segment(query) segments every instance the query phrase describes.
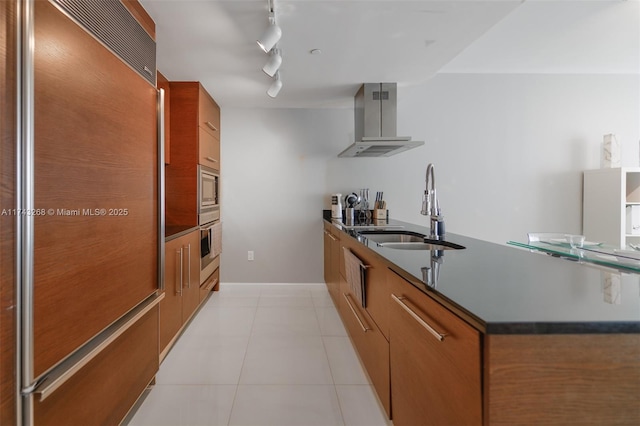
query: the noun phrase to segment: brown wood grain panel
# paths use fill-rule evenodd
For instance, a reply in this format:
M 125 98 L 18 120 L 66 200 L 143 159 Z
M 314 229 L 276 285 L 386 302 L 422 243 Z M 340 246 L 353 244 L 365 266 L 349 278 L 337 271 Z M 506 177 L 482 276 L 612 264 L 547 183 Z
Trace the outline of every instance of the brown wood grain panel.
M 200 231 L 195 231 L 185 236 L 182 243 L 183 247 L 185 271 L 184 272 L 183 313 L 183 323 L 186 323 L 193 314 L 198 306 L 200 301 Z
M 201 127 L 198 128 L 199 141 L 199 163 L 205 166 L 220 171 L 220 141 L 211 135 L 211 134 Z
M 486 407 L 485 423 L 493 425 L 635 425 L 640 424 L 640 335 L 613 335 L 489 335 L 485 347 L 485 389 Z
M 184 240 L 184 236 L 167 242 L 165 248 L 165 295 L 164 299 L 160 301 L 160 349 L 163 353 L 182 326 L 182 305 L 181 284 L 179 275 L 180 249 Z
M 200 287 L 200 303 L 204 302 L 204 301 L 210 294 L 215 288 L 219 286 L 219 267 L 213 273 Z
M 170 85 L 168 79 L 162 74 L 158 70 L 157 77 L 157 85 L 158 89 L 164 89 L 164 139 L 165 137 L 164 146 L 164 164 L 170 164 L 170 122 L 171 110 L 170 97 Z
M 366 309 L 373 319 L 380 330 L 388 341 L 389 339 L 389 310 L 390 292 L 387 280 L 387 272 L 388 268 L 379 256 L 353 239 L 343 238 L 342 245 L 347 247 L 365 264 L 369 266 L 366 270 Z M 341 274 L 345 274 L 344 255 L 340 249 L 336 261 Z
M 350 293 L 349 286 L 343 278 L 339 276 L 341 303 L 340 312 L 345 326 L 361 360 L 367 371 L 379 399 L 388 416 L 391 416 L 390 379 L 389 344 L 369 314 L 359 306 L 354 296 Z M 356 317 L 347 303 L 344 294 L 349 294 L 351 305 L 364 325 L 369 330 L 363 331 Z
M 439 341 L 393 300 L 390 307 L 390 353 L 393 412 L 394 426 L 438 425 L 482 425 L 481 351 L 479 333 L 474 329 L 393 272 L 389 271 L 390 291 L 398 297 L 406 297 L 404 301 L 421 319 L 446 336 L 443 341 Z
M 157 171 L 156 90 L 48 2 L 36 2 L 35 15 L 35 204 L 37 208 L 51 209 L 55 212 L 35 219 L 35 289 L 35 372 L 39 375 L 72 352 L 157 289 Z M 93 216 L 83 214 L 83 210 L 105 209 L 106 216 Z M 62 214 L 66 208 L 72 215 Z
M 118 425 L 123 419 L 158 371 L 158 307 L 155 307 L 137 322 L 57 390 L 42 402 L 36 396 L 34 407 L 35 425 L 69 426 L 102 425 Z
M 199 108 L 198 112 L 199 116 L 198 122 L 200 127 L 202 127 L 219 141 L 220 139 L 220 107 L 200 83 L 199 88 Z M 214 128 L 210 127 L 209 122 Z
M 198 196 L 197 191 L 198 181 L 197 168 L 199 155 L 198 146 L 198 91 L 199 84 L 195 82 L 170 82 L 171 96 L 171 114 L 170 118 L 171 126 L 171 164 L 165 168 L 166 176 L 166 219 L 167 225 L 187 225 L 194 226 L 198 225 Z
M 139 2 L 138 0 L 120 0 L 123 4 L 136 19 L 149 35 L 155 40 L 156 35 L 155 32 L 155 23 L 150 16 Z
M 16 423 L 16 369 L 15 360 L 16 348 L 15 287 L 16 283 L 15 266 L 15 229 L 16 223 L 14 215 L 0 215 L 0 425 L 12 425 Z M 15 209 L 16 197 L 15 187 L 16 131 L 15 123 L 16 93 L 15 56 L 16 2 L 0 2 L 0 175 L 0 209 Z

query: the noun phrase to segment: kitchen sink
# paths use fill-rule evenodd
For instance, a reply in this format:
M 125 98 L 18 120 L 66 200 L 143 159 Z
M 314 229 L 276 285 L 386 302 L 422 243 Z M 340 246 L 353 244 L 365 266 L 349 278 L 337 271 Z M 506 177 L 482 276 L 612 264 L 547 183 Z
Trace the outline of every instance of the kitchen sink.
M 434 240 L 429 240 L 432 242 L 399 242 L 379 243 L 378 245 L 382 247 L 390 248 L 394 249 L 415 250 L 456 250 L 465 249 L 465 247 L 454 243 L 444 241 Z
M 451 242 L 439 240 L 431 239 L 425 235 L 420 233 L 410 231 L 398 230 L 375 230 L 371 231 L 360 231 L 359 235 L 378 244 L 378 246 L 395 249 L 414 250 L 454 250 L 465 249 L 465 247 Z
M 424 234 L 416 233 L 418 232 L 395 230 L 377 230 L 373 231 L 360 231 L 359 234 L 366 238 L 379 244 L 394 243 L 422 243 L 426 237 Z

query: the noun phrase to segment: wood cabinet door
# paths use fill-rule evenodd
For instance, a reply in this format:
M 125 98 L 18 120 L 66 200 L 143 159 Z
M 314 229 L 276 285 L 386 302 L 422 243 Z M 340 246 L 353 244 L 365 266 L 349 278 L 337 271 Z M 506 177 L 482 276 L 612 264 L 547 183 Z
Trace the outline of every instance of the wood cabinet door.
M 218 140 L 220 140 L 220 109 L 218 105 L 204 88 L 202 85 L 199 85 L 199 97 L 198 108 L 199 118 L 198 122 L 199 126 L 207 130 L 212 136 Z
M 471 327 L 431 298 L 394 273 L 389 270 L 389 277 L 393 300 L 390 307 L 390 353 L 391 387 L 393 407 L 394 426 L 445 425 L 482 425 L 481 354 L 479 332 Z M 425 328 L 431 326 L 435 333 L 445 334 L 442 341 Z
M 35 132 L 34 197 L 35 207 L 47 213 L 34 219 L 34 325 L 35 377 L 44 373 L 157 290 L 158 205 L 157 186 L 157 89 L 129 67 L 50 2 L 38 0 L 35 4 L 35 45 L 34 74 Z
M 218 170 L 220 169 L 220 145 L 219 140 L 215 139 L 211 134 L 201 127 L 198 128 L 199 139 L 199 164 Z
M 339 310 L 346 328 L 357 351 L 365 367 L 380 400 L 386 412 L 390 417 L 391 411 L 389 362 L 389 344 L 372 319 L 357 301 L 354 295 L 350 292 L 348 283 L 339 275 L 340 287 L 340 306 Z
M 184 277 L 183 275 L 183 307 L 182 322 L 186 323 L 198 306 L 200 299 L 200 251 L 199 247 L 200 241 L 200 231 L 195 231 L 185 236 L 182 243 L 183 251 Z
M 164 286 L 165 297 L 160 303 L 160 351 L 164 352 L 180 329 L 182 325 L 183 294 L 180 264 L 183 257 L 182 244 L 185 237 L 172 240 L 166 243 L 165 248 L 165 267 Z
M 325 224 L 323 233 L 324 239 L 324 279 L 328 289 L 330 288 L 330 283 L 332 279 L 332 269 L 331 246 L 331 235 L 326 225 Z

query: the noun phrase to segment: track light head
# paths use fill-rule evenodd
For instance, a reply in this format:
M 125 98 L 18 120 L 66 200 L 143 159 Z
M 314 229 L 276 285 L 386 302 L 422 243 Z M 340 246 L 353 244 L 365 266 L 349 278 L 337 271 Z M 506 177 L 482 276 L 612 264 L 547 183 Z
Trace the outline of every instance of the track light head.
M 257 41 L 257 43 L 264 52 L 266 53 L 270 51 L 280 39 L 282 35 L 282 32 L 279 26 L 273 20 L 267 28 L 261 37 Z
M 273 49 L 269 58 L 267 62 L 262 69 L 265 73 L 271 77 L 275 77 L 274 76 L 280 67 L 282 63 L 282 58 L 279 51 L 277 49 Z
M 268 96 L 272 97 L 270 98 L 275 98 L 278 94 L 282 87 L 282 81 L 280 78 L 280 73 L 276 72 L 274 81 L 271 85 L 267 91 Z

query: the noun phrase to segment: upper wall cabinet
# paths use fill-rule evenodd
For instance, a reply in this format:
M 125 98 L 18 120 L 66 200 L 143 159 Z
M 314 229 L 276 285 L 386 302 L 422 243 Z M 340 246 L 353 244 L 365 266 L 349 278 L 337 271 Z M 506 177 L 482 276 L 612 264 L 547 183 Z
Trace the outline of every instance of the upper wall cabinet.
M 188 151 L 197 156 L 197 163 L 220 171 L 220 108 L 199 82 L 170 82 L 172 117 L 171 115 L 172 139 L 181 146 L 181 150 Z

